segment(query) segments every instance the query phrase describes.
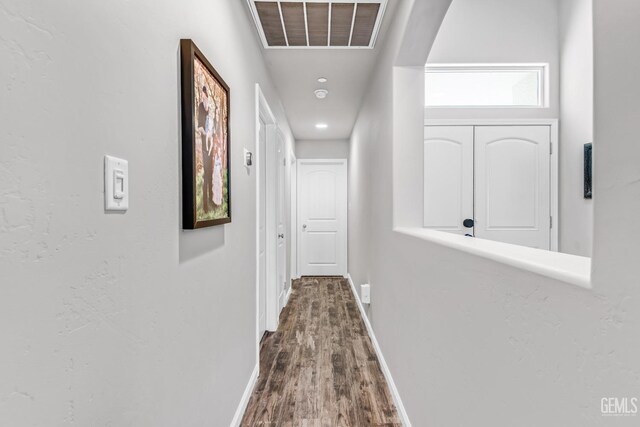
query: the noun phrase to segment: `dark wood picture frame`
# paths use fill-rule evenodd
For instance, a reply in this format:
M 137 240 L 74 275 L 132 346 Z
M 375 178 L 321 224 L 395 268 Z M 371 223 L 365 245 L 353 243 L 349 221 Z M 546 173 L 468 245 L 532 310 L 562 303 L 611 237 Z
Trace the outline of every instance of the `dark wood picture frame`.
M 230 126 L 231 120 L 230 97 L 230 88 L 191 39 L 182 39 L 180 43 L 181 73 L 182 146 L 183 229 L 195 229 L 224 224 L 231 222 L 231 171 L 230 167 L 231 145 Z M 226 139 L 222 142 L 227 145 L 225 150 L 226 176 L 226 186 L 223 179 L 222 196 L 224 198 L 226 188 L 227 217 L 204 220 L 198 220 L 197 199 L 197 177 L 198 173 L 196 159 L 197 141 L 196 114 L 195 63 L 196 59 L 202 64 L 215 80 L 224 90 L 226 94 L 226 123 L 221 124 L 226 127 Z
M 592 199 L 592 143 L 584 144 L 584 188 L 583 195 L 584 199 Z

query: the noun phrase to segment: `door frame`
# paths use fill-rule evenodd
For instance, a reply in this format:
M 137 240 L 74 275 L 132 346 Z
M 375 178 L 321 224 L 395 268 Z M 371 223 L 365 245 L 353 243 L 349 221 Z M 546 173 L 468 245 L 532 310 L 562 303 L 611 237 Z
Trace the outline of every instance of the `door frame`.
M 289 153 L 290 165 L 290 215 L 290 228 L 289 232 L 292 237 L 291 242 L 290 277 L 294 280 L 299 278 L 297 254 L 298 250 L 297 229 L 297 200 L 298 196 L 297 191 L 297 158 L 292 148 Z M 291 284 L 289 284 L 289 294 L 291 291 Z
M 348 224 L 349 194 L 348 179 L 349 164 L 348 159 L 344 158 L 329 159 L 325 158 L 321 159 L 311 158 L 304 158 L 297 161 L 296 170 L 296 183 L 297 191 L 298 193 L 302 190 L 299 185 L 300 181 L 299 177 L 301 172 L 300 163 L 307 161 L 317 163 L 324 163 L 331 164 L 340 163 L 344 164 L 346 175 L 346 189 L 347 199 L 345 208 L 346 210 L 345 222 L 344 226 L 346 243 L 345 254 L 345 279 L 348 274 Z M 302 249 L 302 238 L 301 227 L 297 227 L 295 236 L 296 242 L 297 252 L 300 253 Z M 300 207 L 300 197 L 297 193 L 296 198 L 296 221 L 301 218 Z M 302 269 L 300 265 L 301 257 L 297 255 L 296 260 L 296 269 L 298 274 L 301 275 Z
M 275 235 L 275 221 L 269 221 L 275 217 L 275 205 L 270 206 L 269 197 L 275 189 L 275 184 L 268 174 L 273 171 L 273 164 L 270 168 L 269 162 L 273 160 L 273 156 L 269 156 L 269 151 L 274 151 L 278 129 L 277 121 L 258 83 L 255 88 L 255 154 L 256 194 L 256 307 L 256 360 L 259 364 L 259 353 L 261 336 L 259 324 L 260 306 L 260 222 L 261 218 L 260 205 L 260 197 L 263 185 L 266 191 L 265 228 L 265 261 L 266 265 L 265 290 L 265 326 L 267 331 L 276 331 L 278 324 L 278 304 L 276 278 L 272 277 L 276 271 L 276 259 L 274 239 Z M 260 151 L 259 130 L 261 117 L 266 125 L 265 153 Z M 266 170 L 266 183 L 261 183 L 260 165 L 264 156 Z
M 550 251 L 558 252 L 559 226 L 559 189 L 558 182 L 559 152 L 559 120 L 550 118 L 543 118 L 539 119 L 424 119 L 424 126 L 550 126 L 550 144 L 551 148 L 550 159 L 550 214 L 552 223 L 550 229 Z
M 273 243 L 275 258 L 274 262 L 275 268 L 273 273 L 276 299 L 276 307 L 275 316 L 272 320 L 274 327 L 273 331 L 275 331 L 279 322 L 279 315 L 287 302 L 287 281 L 290 273 L 287 271 L 288 263 L 287 254 L 289 237 L 287 228 L 289 224 L 287 208 L 287 184 L 290 183 L 288 175 L 289 152 L 287 150 L 286 138 L 279 126 L 276 130 L 276 138 L 273 148 L 273 150 L 268 151 L 273 154 L 272 161 L 268 164 L 273 166 L 274 173 L 273 178 L 273 191 L 268 198 L 272 199 L 274 204 L 273 213 L 273 232 L 274 239 Z M 279 209 L 282 208 L 283 231 L 284 236 L 280 242 L 278 235 L 279 231 Z M 278 245 L 283 244 L 283 252 L 281 261 L 278 257 L 279 253 Z M 282 160 L 278 156 L 278 143 L 282 143 Z M 279 282 L 278 270 L 282 268 L 283 281 Z M 280 173 L 282 180 L 282 188 L 280 188 Z M 277 193 L 282 190 L 281 194 Z

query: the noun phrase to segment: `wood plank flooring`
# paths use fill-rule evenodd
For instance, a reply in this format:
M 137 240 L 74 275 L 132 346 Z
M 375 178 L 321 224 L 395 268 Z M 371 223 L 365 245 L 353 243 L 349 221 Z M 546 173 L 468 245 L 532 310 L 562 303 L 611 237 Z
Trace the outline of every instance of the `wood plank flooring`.
M 341 278 L 309 277 L 294 281 L 291 298 L 281 315 L 279 328 L 277 332 L 265 336 L 261 345 L 260 362 L 260 374 L 241 424 L 245 426 L 321 427 L 352 426 L 358 427 L 377 426 L 401 426 L 393 401 L 376 355 L 347 280 Z

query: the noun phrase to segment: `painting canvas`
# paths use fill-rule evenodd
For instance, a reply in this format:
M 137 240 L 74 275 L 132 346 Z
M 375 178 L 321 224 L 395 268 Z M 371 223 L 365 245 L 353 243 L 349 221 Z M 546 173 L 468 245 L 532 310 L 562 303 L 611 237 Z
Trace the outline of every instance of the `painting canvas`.
M 230 146 L 229 124 L 230 118 L 230 91 L 228 86 L 201 52 L 191 40 L 181 40 L 182 101 L 182 148 L 183 180 L 183 228 L 192 229 L 227 223 L 231 221 L 229 150 Z

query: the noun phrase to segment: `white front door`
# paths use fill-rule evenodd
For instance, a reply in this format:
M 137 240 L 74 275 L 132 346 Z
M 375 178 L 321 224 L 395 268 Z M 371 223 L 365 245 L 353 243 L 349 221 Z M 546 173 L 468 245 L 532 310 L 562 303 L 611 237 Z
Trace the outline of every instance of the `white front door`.
M 475 182 L 476 188 L 475 237 L 549 250 L 550 244 L 550 126 L 477 126 L 475 132 Z
M 465 235 L 473 235 L 473 226 L 467 221 L 465 225 L 465 220 L 474 218 L 473 194 L 474 130 L 473 126 L 426 126 L 424 134 L 424 227 Z
M 263 119 L 260 117 L 259 126 L 259 137 L 258 160 L 259 177 L 258 181 L 260 186 L 259 191 L 259 207 L 258 238 L 259 242 L 258 259 L 258 337 L 262 337 L 266 329 L 266 289 L 267 271 L 266 248 L 266 183 L 267 175 L 266 152 L 266 125 Z
M 347 164 L 346 160 L 304 160 L 298 160 L 298 246 L 300 254 L 299 261 L 299 274 L 309 276 L 346 276 L 347 272 Z
M 286 160 L 285 145 L 282 136 L 278 133 L 276 151 L 276 187 L 277 185 L 276 194 L 276 243 L 277 247 L 276 252 L 276 259 L 277 265 L 276 272 L 278 303 L 279 310 L 284 306 L 285 294 L 286 270 L 286 245 L 285 232 L 286 224 L 285 201 L 285 184 Z

